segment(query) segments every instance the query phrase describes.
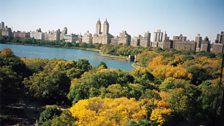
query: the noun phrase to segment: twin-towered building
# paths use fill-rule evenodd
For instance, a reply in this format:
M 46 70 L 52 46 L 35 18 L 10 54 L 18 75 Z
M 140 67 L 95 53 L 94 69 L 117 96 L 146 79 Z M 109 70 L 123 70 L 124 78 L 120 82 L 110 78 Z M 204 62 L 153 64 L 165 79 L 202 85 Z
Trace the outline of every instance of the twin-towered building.
M 150 38 L 151 34 L 149 32 L 145 33 L 145 35 L 144 36 L 140 36 L 136 37 L 136 39 L 131 42 L 131 37 L 126 31 L 122 31 L 119 35 L 120 36 L 114 36 L 109 33 L 109 24 L 107 20 L 104 21 L 103 26 L 103 31 L 102 29 L 101 22 L 99 19 L 96 24 L 96 32 L 92 35 L 88 30 L 82 37 L 82 42 L 89 43 L 93 43 L 93 44 L 97 43 L 102 44 L 124 44 L 128 45 L 137 46 L 149 47 L 150 43 Z
M 92 40 L 93 38 L 92 43 L 110 44 L 111 42 L 112 35 L 109 34 L 109 24 L 107 20 L 104 21 L 103 26 L 103 30 L 101 30 L 101 23 L 99 19 L 96 24 L 96 33 L 94 34 Z

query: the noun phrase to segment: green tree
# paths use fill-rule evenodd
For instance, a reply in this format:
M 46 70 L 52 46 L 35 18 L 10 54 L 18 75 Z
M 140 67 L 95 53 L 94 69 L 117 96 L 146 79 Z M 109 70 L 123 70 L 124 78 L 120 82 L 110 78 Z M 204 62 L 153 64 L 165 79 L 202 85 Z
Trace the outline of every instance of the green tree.
M 139 84 L 128 84 L 129 92 L 129 97 L 135 98 L 138 99 L 141 97 L 144 92 L 145 88 L 143 85 Z
M 66 110 L 64 110 L 61 114 L 60 116 L 56 116 L 51 120 L 51 124 L 49 125 L 54 126 L 76 126 L 76 124 L 75 124 L 77 119 L 73 117 L 70 111 Z
M 31 71 L 27 68 L 23 61 L 21 61 L 19 57 L 16 57 L 12 51 L 10 50 L 12 49 L 6 48 L 2 50 L 0 54 L 0 66 L 10 66 L 14 72 L 15 71 L 19 76 L 24 77 L 26 77 L 30 75 L 31 75 Z
M 1 97 L 0 95 L 1 101 L 1 103 L 2 105 L 8 103 L 14 102 L 18 99 L 20 94 L 22 94 L 23 85 L 22 87 L 21 83 L 21 79 L 17 74 L 17 73 L 12 70 L 11 67 L 7 66 L 4 66 L 0 67 L 0 91 Z
M 109 85 L 106 89 L 106 93 L 104 95 L 105 97 L 112 98 L 127 97 L 128 97 L 128 88 L 125 86 L 122 87 L 120 84 L 111 84 L 113 85 Z
M 7 48 L 4 48 L 0 53 L 0 88 L 1 100 L 3 104 L 8 103 L 15 102 L 20 98 L 25 95 L 24 85 L 22 83 L 23 78 L 28 76 L 32 73 L 31 72 L 26 66 L 22 60 L 20 60 L 20 58 L 15 56 L 11 49 Z
M 199 97 L 200 93 L 194 86 L 190 86 L 186 88 L 179 88 L 171 89 L 169 92 L 170 94 L 168 98 L 166 98 L 166 100 L 169 104 L 171 109 L 173 109 L 175 113 L 175 117 L 176 121 L 191 121 L 196 119 L 197 117 L 195 116 L 199 108 L 198 104 L 197 103 L 197 98 Z
M 92 67 L 88 61 L 89 60 L 81 59 L 79 60 L 78 60 L 75 66 L 77 68 L 78 68 L 83 72 L 91 70 Z
M 100 62 L 100 65 L 99 63 L 98 67 L 102 67 L 106 69 L 107 68 L 108 68 L 105 62 Z
M 155 91 L 150 89 L 146 89 L 144 93 L 142 94 L 141 99 L 146 98 L 153 99 L 151 98 L 156 99 L 161 99 L 160 95 L 156 92 Z
M 182 88 L 188 88 L 186 87 L 190 86 L 190 81 L 185 80 L 181 79 L 177 79 L 170 77 L 168 78 L 167 78 L 163 81 L 159 87 L 160 90 L 164 91 L 168 91 L 169 89 Z
M 63 73 L 59 71 L 55 71 L 49 72 L 50 73 L 43 71 L 34 74 L 28 78 L 25 79 L 24 82 L 25 85 L 33 96 L 44 100 L 47 102 L 57 102 L 66 101 L 66 96 L 69 90 L 70 84 L 70 79 Z
M 220 98 L 221 90 L 223 90 L 224 90 L 223 87 L 220 91 L 217 84 L 212 84 L 211 81 L 207 80 L 207 81 L 202 82 L 198 87 L 202 93 L 198 99 L 199 105 L 200 103 L 201 111 L 197 111 L 200 113 L 200 119 L 205 121 L 208 124 L 213 124 L 215 119 L 218 118 L 217 112 L 221 102 Z
M 132 71 L 131 73 L 135 80 L 134 79 L 134 83 L 138 83 L 144 85 L 144 86 L 154 88 L 149 84 L 153 82 L 154 82 L 154 76 L 145 68 L 139 67 L 141 68 L 138 68 Z
M 122 70 L 104 69 L 100 69 L 98 70 L 93 70 L 85 74 L 79 79 L 74 79 L 72 82 L 69 94 L 68 93 L 68 97 L 71 101 L 76 102 L 81 99 L 83 99 L 95 96 L 99 96 L 101 91 L 99 89 L 103 87 L 107 88 L 109 85 L 114 84 L 120 84 L 121 86 L 125 85 L 129 83 L 133 83 L 133 78 L 129 73 L 121 71 Z
M 197 65 L 193 65 L 195 66 L 192 66 L 187 69 L 188 71 L 188 72 L 192 73 L 193 77 L 192 75 L 192 83 L 197 84 L 197 85 L 201 83 L 206 80 L 210 80 L 212 79 L 212 75 L 207 71 L 211 69 L 206 68 L 202 68 L 204 67 L 200 65 L 201 66 Z
M 59 115 L 63 112 L 56 107 L 58 106 L 51 106 L 53 107 L 48 107 L 43 111 L 41 112 L 38 122 L 39 125 L 45 125 L 50 123 L 50 120 L 57 116 L 61 116 Z

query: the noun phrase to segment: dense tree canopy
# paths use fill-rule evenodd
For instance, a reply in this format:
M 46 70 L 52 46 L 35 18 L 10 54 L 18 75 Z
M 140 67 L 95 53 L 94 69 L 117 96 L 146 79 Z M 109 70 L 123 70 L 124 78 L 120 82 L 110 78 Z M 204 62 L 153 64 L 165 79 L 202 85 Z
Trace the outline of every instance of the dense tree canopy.
M 58 110 L 61 107 L 49 108 L 43 111 L 39 119 L 39 124 L 56 126 L 67 125 L 126 125 L 130 126 L 165 125 L 211 125 L 215 123 L 218 118 L 221 123 L 224 116 L 216 113 L 220 111 L 223 88 L 223 82 L 220 83 L 220 68 L 221 58 L 212 54 L 202 53 L 183 52 L 172 50 L 133 48 L 123 45 L 118 47 L 109 45 L 99 45 L 107 54 L 122 55 L 137 54 L 137 62 L 140 67 L 128 72 L 120 70 L 108 68 L 105 63 L 101 63 L 98 67 L 92 67 L 87 60 L 69 61 L 58 59 L 32 59 L 16 57 L 10 49 L 3 49 L 0 54 L 0 79 L 1 97 L 5 103 L 6 99 L 15 98 L 19 94 L 25 94 L 29 95 L 37 100 L 43 100 L 45 104 L 49 103 L 54 104 L 66 105 L 67 108 Z M 60 104 L 67 102 L 71 104 Z
M 88 73 L 85 73 L 80 79 L 76 79 L 72 80 L 72 82 L 69 94 L 68 93 L 68 98 L 74 102 L 77 102 L 78 100 L 87 98 L 97 96 L 101 94 L 100 88 L 107 88 L 109 85 L 114 84 L 126 85 L 129 83 L 133 82 L 134 78 L 129 74 L 127 72 L 123 72 L 119 70 L 107 69 L 96 69 L 98 70 L 94 70 Z
M 8 48 L 4 48 L 0 53 L 0 92 L 1 104 L 4 104 L 10 102 L 14 102 L 24 95 L 24 87 L 22 84 L 22 82 L 23 78 L 28 76 L 32 73 L 31 72 L 26 66 L 24 62 L 19 59 L 21 58 L 16 57 L 13 52 Z
M 55 71 L 50 73 L 40 72 L 36 74 L 34 74 L 30 77 L 29 78 L 24 80 L 24 83 L 34 97 L 43 99 L 49 101 L 47 102 L 58 100 L 56 101 L 61 101 L 65 99 L 66 99 L 67 92 L 69 91 L 70 84 L 70 80 L 64 73 L 57 71 Z
M 46 60 L 34 59 L 34 62 L 29 59 L 28 60 L 24 60 L 34 72 L 35 71 L 37 72 L 28 78 L 25 78 L 23 82 L 33 96 L 37 98 L 40 98 L 49 102 L 58 101 L 66 101 L 66 96 L 69 91 L 70 83 L 70 79 L 76 78 L 80 77 L 83 73 L 91 69 L 91 66 L 87 60 L 69 61 L 61 60 L 54 59 L 56 60 L 49 60 L 51 61 Z M 33 67 L 33 62 L 35 66 L 35 64 L 37 63 L 41 64 L 37 67 Z

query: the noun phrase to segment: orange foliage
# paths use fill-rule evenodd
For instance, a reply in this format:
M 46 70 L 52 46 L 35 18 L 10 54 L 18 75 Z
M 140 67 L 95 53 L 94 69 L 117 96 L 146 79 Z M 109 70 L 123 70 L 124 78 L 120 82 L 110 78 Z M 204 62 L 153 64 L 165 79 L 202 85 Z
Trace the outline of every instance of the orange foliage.
M 2 49 L 2 50 L 0 54 L 0 56 L 4 56 L 2 57 L 8 56 L 12 56 L 13 54 L 12 50 L 9 48 L 6 48 Z
M 151 70 L 159 66 L 164 65 L 162 61 L 163 61 L 164 57 L 160 55 L 154 58 L 153 59 L 151 62 L 149 62 L 148 66 L 150 70 L 151 68 Z

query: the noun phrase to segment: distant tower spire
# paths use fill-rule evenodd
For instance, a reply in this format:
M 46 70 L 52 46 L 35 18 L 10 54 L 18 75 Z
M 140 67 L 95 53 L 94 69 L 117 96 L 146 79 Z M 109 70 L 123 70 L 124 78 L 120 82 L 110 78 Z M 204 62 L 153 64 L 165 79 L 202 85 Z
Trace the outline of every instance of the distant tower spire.
M 103 34 L 106 35 L 109 33 L 109 24 L 107 20 L 107 18 L 104 22 L 103 27 Z
M 97 35 L 101 34 L 101 22 L 99 18 L 96 24 L 96 34 L 99 34 Z

